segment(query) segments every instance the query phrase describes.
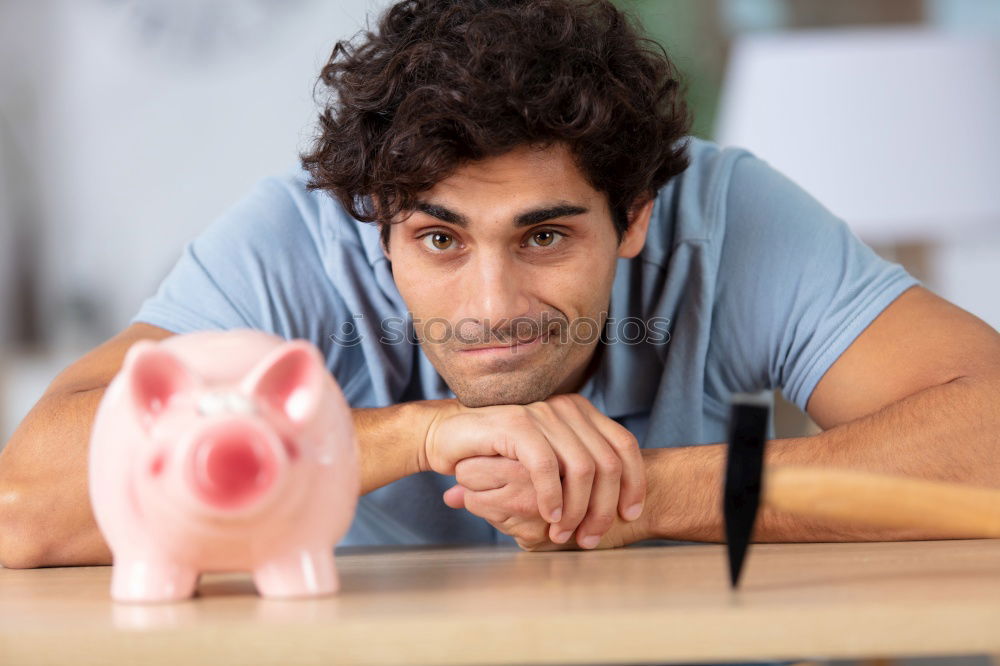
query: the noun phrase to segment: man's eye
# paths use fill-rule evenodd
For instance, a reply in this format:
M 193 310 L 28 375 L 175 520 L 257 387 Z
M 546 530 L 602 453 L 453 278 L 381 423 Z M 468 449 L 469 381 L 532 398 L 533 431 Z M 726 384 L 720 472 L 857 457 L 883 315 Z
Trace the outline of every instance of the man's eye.
M 565 235 L 554 230 L 541 230 L 532 234 L 529 240 L 529 243 L 536 247 L 550 247 L 556 244 Z
M 440 251 L 449 249 L 454 243 L 454 238 L 449 234 L 441 232 L 432 232 L 421 237 L 422 242 L 431 250 Z

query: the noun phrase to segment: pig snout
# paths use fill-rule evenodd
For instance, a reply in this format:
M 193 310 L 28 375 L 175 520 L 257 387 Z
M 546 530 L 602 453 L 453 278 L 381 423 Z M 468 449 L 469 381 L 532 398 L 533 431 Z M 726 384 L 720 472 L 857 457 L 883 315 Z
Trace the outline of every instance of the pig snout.
M 220 424 L 208 431 L 202 433 L 192 447 L 192 469 L 191 482 L 196 498 L 212 509 L 222 511 L 248 508 L 263 501 L 274 488 L 283 465 L 275 438 L 267 433 L 239 422 Z

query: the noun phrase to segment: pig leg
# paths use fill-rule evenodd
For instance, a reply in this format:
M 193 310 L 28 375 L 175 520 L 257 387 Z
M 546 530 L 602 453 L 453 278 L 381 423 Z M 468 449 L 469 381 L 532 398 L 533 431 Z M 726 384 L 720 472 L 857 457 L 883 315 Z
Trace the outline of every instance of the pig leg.
M 117 601 L 138 602 L 174 601 L 191 597 L 197 585 L 199 572 L 187 566 L 163 558 L 136 556 L 115 556 L 113 565 L 111 590 L 112 598 Z
M 280 598 L 318 596 L 333 594 L 339 590 L 339 578 L 335 567 L 332 547 L 326 548 L 302 549 L 282 552 L 259 565 L 254 572 L 254 579 L 258 592 L 265 597 Z

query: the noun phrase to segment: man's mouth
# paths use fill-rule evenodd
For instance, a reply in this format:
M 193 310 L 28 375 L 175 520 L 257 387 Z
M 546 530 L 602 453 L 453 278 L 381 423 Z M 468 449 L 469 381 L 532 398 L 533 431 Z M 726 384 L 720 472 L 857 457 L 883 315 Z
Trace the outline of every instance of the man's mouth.
M 526 351 L 535 347 L 541 342 L 542 336 L 538 336 L 528 341 L 517 342 L 509 345 L 500 345 L 473 347 L 460 350 L 462 353 L 471 354 L 480 354 L 493 352 L 504 353 L 514 353 L 518 351 Z
M 546 342 L 551 335 L 552 329 L 530 339 L 526 340 L 516 340 L 513 342 L 505 344 L 494 344 L 474 346 L 467 347 L 459 350 L 461 353 L 475 356 L 494 355 L 506 355 L 520 353 L 526 353 L 539 348 L 542 342 Z

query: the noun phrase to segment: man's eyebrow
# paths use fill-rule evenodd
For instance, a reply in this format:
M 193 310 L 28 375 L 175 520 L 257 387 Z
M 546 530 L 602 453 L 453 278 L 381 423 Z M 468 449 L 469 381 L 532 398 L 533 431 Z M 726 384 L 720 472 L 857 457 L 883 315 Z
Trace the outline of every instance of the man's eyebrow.
M 514 221 L 515 227 L 519 228 L 536 224 L 556 218 L 582 214 L 589 212 L 588 208 L 566 202 L 531 210 L 518 214 Z M 468 228 L 468 219 L 464 216 L 438 204 L 426 202 L 417 202 L 415 209 L 436 218 L 463 228 Z

